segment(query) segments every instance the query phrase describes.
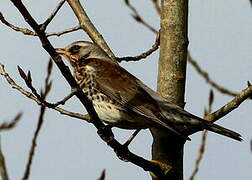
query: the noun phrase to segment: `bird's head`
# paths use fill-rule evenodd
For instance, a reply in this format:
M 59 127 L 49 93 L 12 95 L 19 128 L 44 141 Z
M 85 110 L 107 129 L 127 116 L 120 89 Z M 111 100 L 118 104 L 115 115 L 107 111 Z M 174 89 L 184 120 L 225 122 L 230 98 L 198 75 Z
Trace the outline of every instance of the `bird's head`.
M 64 48 L 60 48 L 56 49 L 56 52 L 64 56 L 72 63 L 76 63 L 81 60 L 81 61 L 85 61 L 86 59 L 90 59 L 94 58 L 95 59 L 110 60 L 109 56 L 103 51 L 100 47 L 93 43 L 85 41 L 78 41 L 70 44 Z

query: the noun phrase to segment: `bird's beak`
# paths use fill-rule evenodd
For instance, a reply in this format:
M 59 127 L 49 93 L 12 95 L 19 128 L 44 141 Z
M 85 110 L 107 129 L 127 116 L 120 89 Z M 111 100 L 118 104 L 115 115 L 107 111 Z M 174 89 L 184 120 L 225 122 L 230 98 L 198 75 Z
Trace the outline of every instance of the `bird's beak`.
M 73 55 L 69 52 L 62 48 L 57 48 L 55 49 L 57 53 L 64 56 L 68 58 L 70 62 L 71 61 L 74 62 L 78 60 L 78 57 L 77 57 Z
M 57 48 L 55 49 L 57 53 L 61 55 L 65 55 L 66 53 L 65 49 L 61 48 Z

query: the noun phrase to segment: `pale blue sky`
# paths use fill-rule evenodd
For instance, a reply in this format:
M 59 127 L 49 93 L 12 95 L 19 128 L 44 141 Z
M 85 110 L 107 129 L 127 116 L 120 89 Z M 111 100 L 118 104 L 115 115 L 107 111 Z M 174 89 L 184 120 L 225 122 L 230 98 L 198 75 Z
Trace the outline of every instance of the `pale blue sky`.
M 251 80 L 252 33 L 252 11 L 248 1 L 231 0 L 227 1 L 209 0 L 191 0 L 189 8 L 189 38 L 190 42 L 189 49 L 192 55 L 216 82 L 235 91 L 239 91 L 246 87 L 247 80 Z M 90 124 L 58 114 L 52 110 L 48 110 L 45 118 L 45 122 L 38 140 L 36 155 L 32 166 L 30 179 L 34 180 L 55 179 L 59 180 L 80 179 L 90 180 L 97 179 L 105 167 L 107 174 L 106 180 L 150 179 L 148 174 L 138 167 L 131 164 L 120 161 L 109 147 L 97 136 L 95 128 Z M 252 137 L 251 109 L 252 102 L 246 101 L 237 109 L 217 123 L 243 134 L 244 141 L 240 143 L 210 132 L 207 141 L 206 152 L 196 179 L 205 180 L 221 179 L 223 180 L 252 179 L 251 167 L 252 163 L 249 141 Z M 149 31 L 137 23 L 131 18 L 129 9 L 125 6 L 122 0 L 101 1 L 94 0 L 90 1 L 81 1 L 90 17 L 111 47 L 116 56 L 135 55 L 149 48 L 155 40 L 155 36 Z M 5 155 L 10 178 L 15 180 L 21 178 L 24 170 L 32 137 L 38 117 L 39 106 L 10 87 L 3 78 L 0 78 L 0 105 L 1 109 L 0 122 L 9 120 L 21 109 L 24 113 L 22 119 L 16 128 L 10 131 L 1 133 L 2 149 Z M 14 32 L 0 23 L 1 51 L 0 62 L 5 64 L 6 69 L 14 78 L 17 83 L 25 87 L 24 83 L 18 75 L 16 66 L 20 65 L 24 70 L 31 70 L 34 84 L 39 90 L 43 85 L 48 55 L 42 48 L 37 38 L 23 35 L 20 33 Z M 187 73 L 186 92 L 186 110 L 202 117 L 204 107 L 207 105 L 208 96 L 210 88 L 189 64 Z M 155 90 L 156 84 L 158 52 L 144 61 L 133 63 L 122 63 L 123 66 Z M 184 180 L 190 179 L 200 142 L 201 132 L 191 136 L 192 141 L 186 143 L 184 161 Z M 77 20 L 66 3 L 49 27 L 49 31 L 59 31 L 77 25 Z M 57 3 L 56 1 L 32 1 L 26 0 L 25 2 L 34 17 L 41 22 L 50 13 Z M 132 151 L 150 160 L 150 149 L 152 140 L 149 132 L 145 129 L 130 146 Z M 61 76 L 58 70 L 54 66 L 53 75 L 53 88 L 49 97 L 49 101 L 57 101 L 66 95 L 70 89 L 66 82 Z M 158 28 L 159 19 L 152 6 L 151 1 L 139 0 L 133 3 L 146 20 Z M 20 15 L 10 2 L 6 1 L 0 5 L 0 10 L 9 21 L 21 27 L 27 27 Z M 76 40 L 88 40 L 87 36 L 81 31 L 59 37 L 51 37 L 51 42 L 57 47 L 62 47 Z M 215 94 L 214 110 L 231 100 L 230 96 L 223 95 L 214 90 Z M 83 108 L 76 99 L 72 99 L 64 106 L 73 111 L 84 112 Z M 125 141 L 130 133 L 125 130 L 115 130 L 116 136 L 120 141 Z

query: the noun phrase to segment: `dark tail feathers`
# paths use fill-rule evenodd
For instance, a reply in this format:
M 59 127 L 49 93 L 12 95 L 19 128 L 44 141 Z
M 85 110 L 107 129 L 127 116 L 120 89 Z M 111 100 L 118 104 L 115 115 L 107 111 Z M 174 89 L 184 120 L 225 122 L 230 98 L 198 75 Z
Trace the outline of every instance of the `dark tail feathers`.
M 206 128 L 207 130 L 212 131 L 219 134 L 223 135 L 227 137 L 229 137 L 236 140 L 241 141 L 242 141 L 241 135 L 240 134 L 228 129 L 223 127 L 216 124 L 212 124 L 207 127 Z

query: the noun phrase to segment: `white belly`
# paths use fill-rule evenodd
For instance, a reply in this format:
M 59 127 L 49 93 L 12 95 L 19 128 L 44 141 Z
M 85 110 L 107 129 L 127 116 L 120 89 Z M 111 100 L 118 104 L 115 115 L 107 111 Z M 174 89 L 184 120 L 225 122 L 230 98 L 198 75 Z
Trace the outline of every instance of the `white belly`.
M 95 105 L 94 108 L 96 111 L 100 119 L 104 121 L 109 124 L 113 124 L 118 123 L 123 120 L 122 113 L 122 112 L 117 109 L 113 104 L 108 104 L 100 101 L 96 101 L 92 103 L 96 104 Z

